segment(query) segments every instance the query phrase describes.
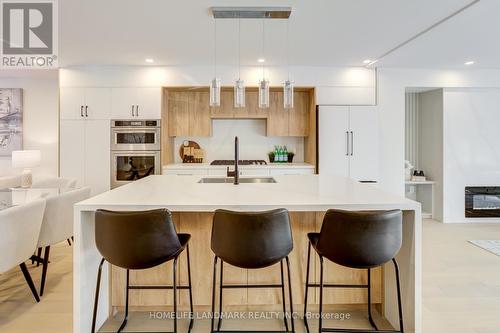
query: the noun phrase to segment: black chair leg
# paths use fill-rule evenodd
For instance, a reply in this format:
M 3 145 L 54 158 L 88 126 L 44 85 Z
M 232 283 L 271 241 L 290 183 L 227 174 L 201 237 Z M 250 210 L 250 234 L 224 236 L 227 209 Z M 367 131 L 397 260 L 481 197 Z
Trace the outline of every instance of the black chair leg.
M 95 333 L 96 320 L 98 304 L 100 285 L 101 275 L 102 271 L 102 267 L 105 260 L 104 258 L 103 258 L 100 263 L 98 271 L 96 286 L 95 299 L 94 304 L 93 315 L 92 324 L 92 328 L 91 333 Z
M 371 325 L 374 329 L 378 331 L 378 328 L 375 323 L 372 316 L 371 305 L 371 270 L 369 269 L 367 269 L 367 277 L 368 275 L 367 281 L 368 289 L 367 287 L 368 293 L 368 313 L 369 321 Z
M 219 293 L 220 291 L 219 298 L 219 318 L 217 327 L 217 331 L 220 331 L 222 323 L 222 314 L 223 294 L 223 261 L 221 258 L 220 267 L 220 288 Z
M 213 269 L 212 298 L 212 307 L 211 326 L 211 332 L 214 332 L 215 326 L 214 328 L 215 320 L 215 301 L 216 289 L 215 291 L 216 285 L 216 273 L 218 257 L 216 255 L 214 258 Z
M 40 299 L 37 292 L 31 277 L 25 263 L 24 262 L 20 264 L 20 267 L 26 281 L 34 297 L 37 302 L 40 302 Z
M 37 257 L 40 258 L 41 258 L 42 254 L 42 249 L 41 247 L 37 249 Z M 37 267 L 41 264 L 39 263 L 41 262 L 37 261 Z
M 191 311 L 190 318 L 190 322 L 189 326 L 188 333 L 192 330 L 194 323 L 194 310 L 193 306 L 192 287 L 191 277 L 190 260 L 189 249 L 189 245 L 186 246 L 187 256 L 187 260 L 188 280 L 189 293 L 190 309 L 190 313 Z
M 289 295 L 291 322 L 291 328 L 292 332 L 295 332 L 294 319 L 293 301 L 292 294 L 291 275 L 289 259 L 287 255 L 286 259 L 287 269 L 288 280 L 289 294 Z
M 395 269 L 396 280 L 397 286 L 398 308 L 400 331 L 402 333 L 404 333 L 403 315 L 402 310 L 401 291 L 400 283 L 399 268 L 397 262 L 395 258 L 392 259 Z
M 303 318 L 307 333 L 309 333 L 309 328 L 307 318 L 307 308 L 308 300 L 309 280 L 310 259 L 311 249 L 311 244 L 309 241 L 307 258 L 306 271 L 306 281 L 305 290 L 304 307 L 304 311 Z
M 178 258 L 176 257 L 173 262 L 173 303 L 174 311 L 173 309 L 174 321 L 174 328 L 173 333 L 177 333 L 177 277 L 176 279 L 177 271 L 177 260 Z
M 68 237 L 67 241 L 70 247 L 72 245 L 70 240 Z
M 318 332 L 321 333 L 322 331 L 322 323 L 323 311 L 322 313 L 323 307 L 323 275 L 324 271 L 323 262 L 323 258 L 324 257 L 320 256 L 320 284 L 319 289 L 320 287 L 319 304 L 319 323 L 318 328 L 319 328 Z
M 284 283 L 284 275 L 283 260 L 281 260 L 280 263 L 281 283 L 282 298 L 283 306 L 283 310 L 284 322 L 286 331 L 288 331 L 288 324 L 286 306 L 285 292 Z
M 126 325 L 128 321 L 128 316 L 129 298 L 129 271 L 127 268 L 126 273 L 126 291 L 125 310 L 125 314 L 124 319 L 122 323 L 117 332 L 118 333 L 119 333 L 123 330 Z
M 49 262 L 50 246 L 46 246 L 44 251 L 43 262 L 42 273 L 40 291 L 40 296 L 43 296 L 45 286 L 46 278 L 48 267 Z

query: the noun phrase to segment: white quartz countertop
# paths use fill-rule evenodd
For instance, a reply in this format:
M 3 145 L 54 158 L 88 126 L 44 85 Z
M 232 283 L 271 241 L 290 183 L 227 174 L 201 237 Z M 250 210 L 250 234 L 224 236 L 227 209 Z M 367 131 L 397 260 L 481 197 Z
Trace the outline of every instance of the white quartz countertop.
M 292 211 L 322 211 L 332 208 L 357 210 L 368 209 L 387 209 L 420 210 L 420 204 L 406 198 L 384 192 L 371 185 L 361 184 L 344 177 L 329 177 L 318 175 L 293 175 L 273 176 L 278 183 L 262 183 L 234 185 L 230 183 L 215 184 L 209 183 L 198 183 L 202 176 L 153 175 L 114 189 L 81 202 L 75 206 L 77 210 L 86 211 L 91 211 L 99 208 L 117 210 L 133 210 L 150 209 L 164 207 L 172 211 L 189 212 L 210 212 L 220 208 L 239 210 L 251 210 L 256 211 L 277 208 L 286 208 Z
M 239 168 L 245 169 L 258 168 L 298 168 L 303 169 L 307 168 L 314 169 L 314 167 L 312 164 L 304 163 L 270 163 L 263 165 L 239 165 Z M 200 168 L 204 169 L 209 168 L 214 168 L 225 169 L 229 166 L 230 168 L 233 166 L 226 165 L 210 165 L 210 163 L 175 163 L 171 164 L 163 165 L 163 169 L 180 169 L 185 168 L 187 169 Z

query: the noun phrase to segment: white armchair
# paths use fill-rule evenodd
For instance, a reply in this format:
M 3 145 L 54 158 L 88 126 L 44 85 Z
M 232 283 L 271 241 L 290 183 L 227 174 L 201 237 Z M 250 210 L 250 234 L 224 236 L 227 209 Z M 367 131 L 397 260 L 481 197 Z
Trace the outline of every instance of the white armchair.
M 71 189 L 75 189 L 76 187 L 77 180 L 73 178 L 63 178 L 51 176 L 35 176 L 31 188 L 50 188 Z
M 0 253 L 1 257 L 0 264 L 0 274 L 5 272 L 19 265 L 30 288 L 37 302 L 40 300 L 28 270 L 25 263 L 36 249 L 43 217 L 45 205 L 45 200 L 41 199 L 24 204 L 5 209 L 0 211 Z
M 42 275 L 40 290 L 40 296 L 43 295 L 49 261 L 50 246 L 65 240 L 71 238 L 73 234 L 73 205 L 90 197 L 90 188 L 87 187 L 66 192 L 58 195 L 47 197 L 45 211 L 41 228 L 38 240 L 38 248 L 44 248 Z

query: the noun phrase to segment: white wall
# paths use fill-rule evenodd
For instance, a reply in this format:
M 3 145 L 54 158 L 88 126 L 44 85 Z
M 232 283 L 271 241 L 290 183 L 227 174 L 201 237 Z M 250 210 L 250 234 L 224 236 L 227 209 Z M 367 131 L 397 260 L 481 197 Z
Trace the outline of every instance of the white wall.
M 378 70 L 378 74 L 363 68 L 304 67 L 292 67 L 292 77 L 297 86 L 338 87 L 374 87 L 377 81 L 377 105 L 379 120 L 379 168 L 380 172 L 379 186 L 387 191 L 404 195 L 405 116 L 405 91 L 406 87 L 469 88 L 500 87 L 500 70 L 432 70 L 387 68 Z M 164 86 L 187 85 L 207 85 L 213 73 L 213 67 L 129 67 L 109 66 L 107 67 L 83 67 L 62 69 L 60 77 L 61 85 L 66 87 L 105 86 Z M 261 73 L 259 68 L 243 68 L 242 76 L 248 85 L 255 85 Z M 285 78 L 286 70 L 282 68 L 268 68 L 271 85 L 279 85 Z M 224 85 L 231 85 L 237 73 L 234 67 L 220 67 L 219 72 Z
M 33 71 L 11 70 L 0 70 L 0 87 L 5 88 L 23 88 L 23 149 L 37 149 L 41 150 L 42 161 L 40 166 L 34 169 L 34 174 L 54 175 L 58 175 L 58 152 L 59 92 L 58 71 L 52 70 L 37 70 Z M 15 170 L 11 168 L 11 157 L 0 157 L 0 175 L 19 173 L 21 170 Z
M 405 89 L 409 87 L 464 88 L 484 88 L 491 87 L 500 88 L 500 70 L 432 70 L 410 69 L 396 69 L 389 68 L 378 70 L 378 103 L 380 150 L 380 187 L 388 191 L 404 195 L 404 168 L 405 144 Z
M 213 128 L 211 137 L 176 137 L 174 141 L 176 151 L 182 144 L 184 140 L 192 140 L 197 142 L 205 151 L 205 161 L 211 161 L 215 159 L 234 159 L 234 137 L 238 135 L 240 148 L 240 159 L 257 159 L 269 161 L 267 156 L 268 152 L 273 151 L 275 145 L 281 146 L 286 145 L 288 151 L 295 153 L 294 162 L 304 162 L 304 139 L 301 137 L 270 137 L 266 136 L 266 120 L 243 120 L 245 119 L 231 120 L 213 120 Z M 182 162 L 179 154 L 175 154 L 175 162 L 178 163 Z
M 443 161 L 444 157 L 443 152 L 443 89 L 438 89 L 418 94 L 419 102 L 419 119 L 418 152 L 419 170 L 423 170 L 428 179 L 435 181 L 434 190 L 434 218 L 443 222 Z
M 464 190 L 466 186 L 500 186 L 500 131 L 498 127 L 500 123 L 500 89 L 444 89 L 444 222 L 491 221 L 500 222 L 500 218 L 488 219 L 480 218 L 464 218 Z

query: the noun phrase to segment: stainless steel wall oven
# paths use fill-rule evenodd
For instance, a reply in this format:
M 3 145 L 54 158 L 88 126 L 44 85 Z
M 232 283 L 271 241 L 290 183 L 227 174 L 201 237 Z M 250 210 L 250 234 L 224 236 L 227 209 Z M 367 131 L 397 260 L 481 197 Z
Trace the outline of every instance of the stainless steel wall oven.
M 161 145 L 160 143 L 161 137 L 160 120 L 113 120 L 111 124 L 111 188 L 112 188 L 155 174 L 161 174 L 161 169 L 160 165 L 161 161 L 160 154 Z

